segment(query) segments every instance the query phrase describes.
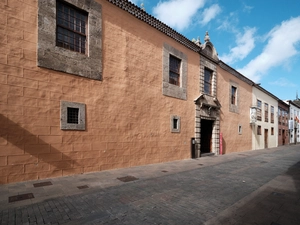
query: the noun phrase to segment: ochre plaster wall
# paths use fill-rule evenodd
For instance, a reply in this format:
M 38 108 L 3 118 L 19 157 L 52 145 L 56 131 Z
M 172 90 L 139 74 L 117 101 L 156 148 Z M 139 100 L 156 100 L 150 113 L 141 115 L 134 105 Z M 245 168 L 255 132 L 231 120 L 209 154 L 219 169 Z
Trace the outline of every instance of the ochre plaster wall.
M 252 148 L 252 132 L 250 124 L 250 108 L 252 100 L 252 87 L 248 84 L 218 66 L 217 69 L 217 97 L 221 104 L 220 123 L 220 131 L 223 136 L 222 145 L 223 143 L 223 154 L 234 152 L 239 152 L 253 149 Z M 238 85 L 238 90 L 239 112 L 237 113 L 232 112 L 229 110 L 230 98 L 230 86 L 232 82 Z M 242 134 L 239 134 L 238 129 L 239 124 L 242 126 Z
M 195 107 L 193 101 L 199 94 L 199 55 L 129 14 L 106 1 L 99 1 L 102 5 L 103 82 L 37 67 L 37 0 L 25 1 L 10 0 L 0 2 L 0 125 L 0 184 L 62 176 L 118 168 L 190 158 L 190 138 L 194 136 Z M 162 51 L 163 43 L 168 43 L 188 56 L 187 101 L 180 100 L 162 95 Z M 86 131 L 64 131 L 60 129 L 60 100 L 86 103 Z M 170 115 L 178 115 L 181 119 L 181 133 L 170 133 Z

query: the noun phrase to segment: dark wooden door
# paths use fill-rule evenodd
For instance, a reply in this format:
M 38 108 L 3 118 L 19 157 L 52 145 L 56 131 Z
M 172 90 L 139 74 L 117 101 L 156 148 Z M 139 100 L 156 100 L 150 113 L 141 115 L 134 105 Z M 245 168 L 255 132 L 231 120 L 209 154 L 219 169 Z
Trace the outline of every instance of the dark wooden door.
M 206 153 L 210 153 L 211 151 L 212 142 L 212 138 L 213 122 L 215 121 L 211 120 L 206 120 L 202 119 L 201 122 L 201 137 L 200 146 L 201 154 Z
M 264 136 L 264 144 L 265 146 L 263 147 L 268 148 L 268 129 L 265 129 Z

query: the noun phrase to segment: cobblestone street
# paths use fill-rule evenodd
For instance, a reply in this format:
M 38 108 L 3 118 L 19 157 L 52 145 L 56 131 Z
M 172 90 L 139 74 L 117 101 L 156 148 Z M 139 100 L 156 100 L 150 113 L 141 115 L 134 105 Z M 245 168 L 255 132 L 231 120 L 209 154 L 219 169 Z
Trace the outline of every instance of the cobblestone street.
M 0 186 L 0 224 L 115 224 L 235 224 L 288 225 L 300 224 L 300 150 L 298 145 L 261 150 L 243 152 L 219 156 L 205 157 L 198 159 L 193 159 L 122 169 L 51 179 L 18 183 Z M 19 201 L 13 201 L 9 203 L 9 197 L 32 193 L 32 198 Z M 44 182 L 48 182 L 47 186 L 33 187 Z

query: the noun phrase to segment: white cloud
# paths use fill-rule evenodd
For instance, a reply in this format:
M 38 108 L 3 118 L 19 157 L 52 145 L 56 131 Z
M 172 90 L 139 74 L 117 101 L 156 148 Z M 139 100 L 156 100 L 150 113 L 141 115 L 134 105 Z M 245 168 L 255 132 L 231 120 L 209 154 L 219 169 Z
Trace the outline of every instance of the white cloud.
M 280 78 L 279 79 L 269 83 L 272 85 L 283 87 L 295 87 L 298 85 L 294 85 L 296 84 L 290 81 L 285 78 L 282 77 Z
M 230 64 L 243 59 L 252 51 L 255 46 L 255 39 L 254 35 L 256 31 L 256 28 L 244 28 L 244 34 L 238 33 L 236 37 L 236 43 L 237 45 L 231 49 L 229 54 L 225 54 L 219 57 L 225 62 L 225 63 Z
M 266 74 L 271 68 L 281 66 L 283 65 L 294 56 L 300 52 L 296 48 L 297 44 L 299 44 L 300 40 L 300 15 L 299 17 L 293 18 L 287 21 L 283 21 L 280 25 L 275 27 L 268 33 L 267 38 L 268 43 L 263 50 L 262 53 L 248 63 L 244 68 L 238 69 L 244 75 L 256 82 L 260 80 L 262 76 Z
M 208 23 L 218 15 L 221 11 L 221 9 L 219 5 L 215 4 L 211 6 L 210 7 L 205 9 L 203 12 L 203 17 L 201 21 L 199 22 L 203 25 L 206 25 Z
M 217 26 L 217 30 L 221 30 L 224 31 L 237 33 L 236 25 L 240 22 L 239 21 L 237 13 L 231 12 L 229 15 L 221 20 L 217 21 L 221 24 L 218 28 Z
M 154 6 L 153 12 L 154 16 L 163 22 L 175 29 L 179 31 L 182 31 L 189 26 L 191 22 L 193 17 L 197 12 L 198 10 L 204 6 L 206 0 L 169 0 L 164 2 L 160 1 L 155 8 Z
M 246 5 L 245 3 L 244 5 L 243 12 L 250 13 L 251 11 L 254 7 Z

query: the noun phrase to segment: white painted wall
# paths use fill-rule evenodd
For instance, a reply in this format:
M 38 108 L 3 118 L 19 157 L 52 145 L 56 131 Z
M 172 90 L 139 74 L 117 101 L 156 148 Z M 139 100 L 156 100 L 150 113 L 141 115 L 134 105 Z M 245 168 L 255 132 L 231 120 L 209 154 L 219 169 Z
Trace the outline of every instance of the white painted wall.
M 253 85 L 252 92 L 252 106 L 256 106 L 257 104 L 257 100 L 260 100 L 262 102 L 261 115 L 262 120 L 260 121 L 256 121 L 256 123 L 252 125 L 252 149 L 261 149 L 265 148 L 265 130 L 268 130 L 268 139 L 267 137 L 268 144 L 268 148 L 277 147 L 278 145 L 278 100 L 264 92 L 254 86 Z M 268 122 L 265 122 L 265 108 L 264 110 L 265 103 L 267 103 L 269 107 L 268 114 L 269 114 L 268 118 L 269 118 Z M 271 123 L 271 106 L 275 107 L 274 108 L 274 123 Z M 257 130 L 258 126 L 261 126 L 261 135 L 257 135 Z M 274 133 L 272 136 L 271 131 L 272 127 L 274 131 Z
M 289 135 L 290 143 L 295 143 L 295 135 L 298 143 L 299 141 L 300 143 L 300 133 L 299 128 L 300 130 L 300 126 L 298 123 L 297 127 L 295 127 L 296 123 L 294 121 L 294 128 L 298 128 L 295 130 L 296 129 L 289 130 Z M 299 119 L 300 113 L 300 108 L 296 106 L 293 104 L 289 104 L 290 106 L 289 120 L 291 120 L 295 121 L 296 115 Z

